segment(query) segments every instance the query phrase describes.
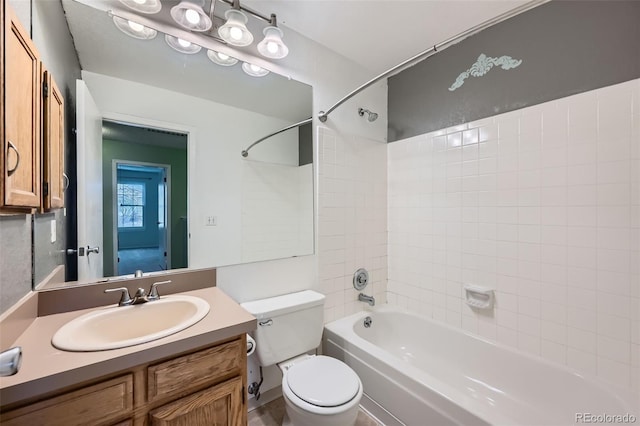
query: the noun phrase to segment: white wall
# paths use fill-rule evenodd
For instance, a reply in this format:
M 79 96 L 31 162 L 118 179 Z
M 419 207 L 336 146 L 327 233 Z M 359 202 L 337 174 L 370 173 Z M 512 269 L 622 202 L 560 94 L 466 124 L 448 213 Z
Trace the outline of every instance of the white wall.
M 640 389 L 640 80 L 635 80 L 393 143 L 388 146 L 389 236 L 389 301 L 468 331 L 599 377 L 622 387 Z M 474 311 L 465 304 L 462 286 L 468 282 L 496 289 L 496 309 L 488 313 Z

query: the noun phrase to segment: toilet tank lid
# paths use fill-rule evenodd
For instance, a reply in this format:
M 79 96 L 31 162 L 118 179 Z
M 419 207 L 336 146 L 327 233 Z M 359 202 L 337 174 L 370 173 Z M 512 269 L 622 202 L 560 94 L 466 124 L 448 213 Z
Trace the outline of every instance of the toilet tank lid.
M 300 292 L 292 293 L 279 296 L 241 303 L 242 307 L 258 319 L 280 315 L 324 304 L 325 296 L 317 292 L 310 290 L 306 290 Z

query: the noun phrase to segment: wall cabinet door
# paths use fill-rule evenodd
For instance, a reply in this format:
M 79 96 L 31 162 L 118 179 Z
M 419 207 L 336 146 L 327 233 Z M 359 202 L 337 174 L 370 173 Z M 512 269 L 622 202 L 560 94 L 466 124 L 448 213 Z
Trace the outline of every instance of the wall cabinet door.
M 0 202 L 0 206 L 13 207 L 40 207 L 40 136 L 41 98 L 40 75 L 40 59 L 33 43 L 10 6 L 3 1 L 5 9 L 3 24 L 4 48 L 4 67 L 3 71 L 4 89 L 3 97 L 4 121 L 2 153 L 2 171 L 3 183 L 0 187 L 3 192 Z
M 245 406 L 243 402 L 243 379 L 239 376 L 217 385 L 185 397 L 154 410 L 149 413 L 149 423 L 153 426 L 185 426 L 192 425 L 239 426 L 243 423 Z
M 44 104 L 43 127 L 43 206 L 45 210 L 64 207 L 64 191 L 65 187 L 64 176 L 64 98 L 49 71 L 44 71 L 43 76 Z

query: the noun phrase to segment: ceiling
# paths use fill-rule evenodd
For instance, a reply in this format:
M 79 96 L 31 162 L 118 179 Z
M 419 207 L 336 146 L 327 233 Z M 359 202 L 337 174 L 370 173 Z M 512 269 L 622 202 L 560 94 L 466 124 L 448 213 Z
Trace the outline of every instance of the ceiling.
M 277 13 L 278 22 L 346 57 L 377 74 L 382 72 L 432 46 L 487 20 L 524 4 L 526 0 L 341 0 L 244 0 L 240 3 L 266 14 Z

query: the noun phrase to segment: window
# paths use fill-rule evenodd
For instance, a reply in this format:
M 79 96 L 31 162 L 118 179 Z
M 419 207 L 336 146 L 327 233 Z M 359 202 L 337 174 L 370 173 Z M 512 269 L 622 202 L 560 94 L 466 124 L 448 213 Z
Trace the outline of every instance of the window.
M 140 228 L 144 227 L 144 219 L 145 184 L 141 183 L 127 182 L 129 183 L 117 183 L 118 210 L 118 228 Z

